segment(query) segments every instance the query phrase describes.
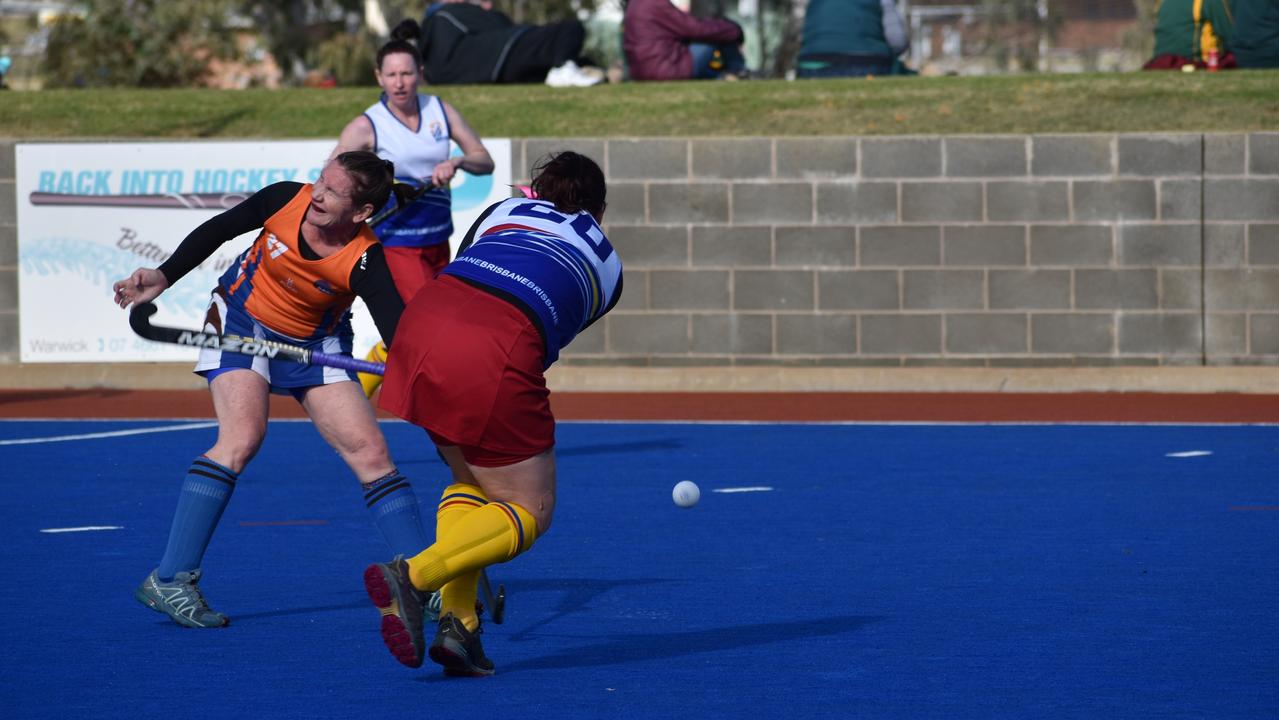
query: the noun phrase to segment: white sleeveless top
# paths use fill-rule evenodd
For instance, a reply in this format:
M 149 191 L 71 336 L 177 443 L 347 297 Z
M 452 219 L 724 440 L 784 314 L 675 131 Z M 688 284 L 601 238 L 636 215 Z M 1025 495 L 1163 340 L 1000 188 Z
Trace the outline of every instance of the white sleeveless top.
M 420 187 L 428 184 L 436 165 L 448 159 L 451 147 L 449 124 L 441 100 L 435 96 L 418 94 L 419 126 L 416 131 L 407 126 L 390 111 L 384 93 L 380 100 L 365 111 L 374 131 L 374 151 L 380 157 L 393 163 L 397 181 Z M 394 214 L 373 229 L 386 247 L 427 247 L 447 242 L 453 231 L 450 189 L 444 187 L 432 189 L 419 197 L 407 208 Z M 393 196 L 379 213 L 396 201 Z
M 450 151 L 450 129 L 441 100 L 435 96 L 417 94 L 420 119 L 416 132 L 392 114 L 386 103 L 385 95 L 365 111 L 374 131 L 374 152 L 380 157 L 394 163 L 396 179 L 418 185 L 428 182 L 436 165 L 448 159 Z

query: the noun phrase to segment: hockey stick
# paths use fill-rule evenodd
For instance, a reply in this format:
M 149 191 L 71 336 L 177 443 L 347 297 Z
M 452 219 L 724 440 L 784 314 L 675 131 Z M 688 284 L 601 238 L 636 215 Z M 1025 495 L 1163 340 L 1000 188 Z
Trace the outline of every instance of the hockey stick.
M 486 571 L 482 569 L 479 578 L 479 588 L 484 596 L 486 605 L 489 609 L 494 624 L 502 624 L 504 620 L 505 598 L 505 588 L 500 583 L 495 596 Z
M 219 350 L 253 356 L 289 360 L 303 364 L 338 368 L 380 375 L 384 374 L 386 365 L 343 355 L 325 353 L 281 342 L 231 335 L 221 335 L 209 332 L 188 330 L 151 324 L 150 319 L 157 311 L 156 305 L 149 303 L 135 304 L 130 314 L 130 324 L 135 333 L 149 341 Z
M 285 359 L 304 364 L 334 367 L 380 375 L 385 373 L 385 364 L 350 357 L 319 352 L 280 342 L 153 325 L 149 320 L 159 310 L 152 302 L 135 304 L 130 313 L 130 326 L 140 336 L 150 341 L 195 347 L 216 349 L 253 356 Z M 502 624 L 504 619 L 505 601 L 505 585 L 499 585 L 495 596 L 486 571 L 482 569 L 479 578 L 479 588 L 484 596 L 485 603 L 495 624 Z
M 428 183 L 420 187 L 415 188 L 407 183 L 395 182 L 396 186 L 408 188 L 403 195 L 391 193 L 397 200 L 395 207 L 385 208 L 366 221 L 369 226 L 375 227 L 407 208 L 418 199 L 436 187 L 433 183 Z

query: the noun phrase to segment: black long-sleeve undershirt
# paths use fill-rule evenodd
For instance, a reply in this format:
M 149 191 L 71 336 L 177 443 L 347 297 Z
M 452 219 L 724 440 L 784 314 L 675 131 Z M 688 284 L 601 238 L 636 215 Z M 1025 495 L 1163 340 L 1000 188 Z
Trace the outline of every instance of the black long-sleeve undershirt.
M 287 205 L 304 186 L 299 182 L 280 182 L 265 187 L 235 206 L 201 224 L 185 238 L 174 252 L 159 268 L 171 286 L 214 254 L 221 245 L 238 236 L 263 227 L 267 219 Z M 370 247 L 360 261 L 354 264 L 348 281 L 353 292 L 364 301 L 384 341 L 390 346 L 404 305 L 391 276 L 382 245 L 378 243 Z M 303 257 L 309 260 L 320 259 L 301 235 L 300 228 L 297 243 Z

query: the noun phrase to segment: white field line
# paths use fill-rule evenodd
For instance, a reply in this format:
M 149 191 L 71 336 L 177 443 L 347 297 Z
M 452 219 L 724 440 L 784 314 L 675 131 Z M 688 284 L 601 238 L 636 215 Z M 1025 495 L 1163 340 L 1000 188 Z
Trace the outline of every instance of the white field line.
M 179 425 L 93 433 L 35 438 L 24 438 L 0 440 L 0 446 L 21 445 L 61 442 L 118 437 L 156 433 L 210 428 L 218 426 L 216 422 L 205 422 L 203 423 L 191 423 Z
M 1187 451 L 1167 453 L 1165 457 L 1174 458 L 1186 458 L 1208 456 L 1213 454 L 1212 451 L 1200 450 L 1195 450 L 1191 451 Z
M 744 487 L 740 487 L 718 488 L 712 489 L 712 492 L 719 493 L 738 493 L 761 492 L 766 492 L 771 491 L 775 488 L 768 486 L 748 486 Z
M 40 532 L 52 534 L 61 533 L 100 531 L 115 530 L 123 529 L 123 526 L 116 526 L 110 525 L 108 526 L 89 526 L 61 528 L 53 528 L 41 529 Z

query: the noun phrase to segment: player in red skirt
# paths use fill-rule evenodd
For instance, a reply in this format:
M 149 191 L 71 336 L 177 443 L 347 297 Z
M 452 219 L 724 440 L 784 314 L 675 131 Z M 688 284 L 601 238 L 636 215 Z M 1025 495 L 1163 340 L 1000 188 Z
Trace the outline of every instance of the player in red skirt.
M 419 667 L 428 651 L 423 632 L 422 605 L 427 593 L 442 592 L 441 618 L 428 654 L 450 674 L 488 675 L 494 671 L 479 642 L 480 623 L 475 606 L 479 570 L 523 553 L 549 528 L 555 503 L 554 423 L 544 373 L 571 339 L 614 307 L 622 291 L 622 263 L 598 225 L 605 212 L 606 184 L 598 164 L 576 152 L 557 153 L 534 169 L 531 198 L 513 198 L 491 205 L 472 226 L 454 261 L 407 304 L 389 358 L 380 407 L 426 429 L 453 472 L 453 484 L 445 490 L 437 511 L 436 542 L 415 556 L 369 566 L 365 574 L 366 590 L 382 614 L 382 636 L 391 652 L 406 666 Z

